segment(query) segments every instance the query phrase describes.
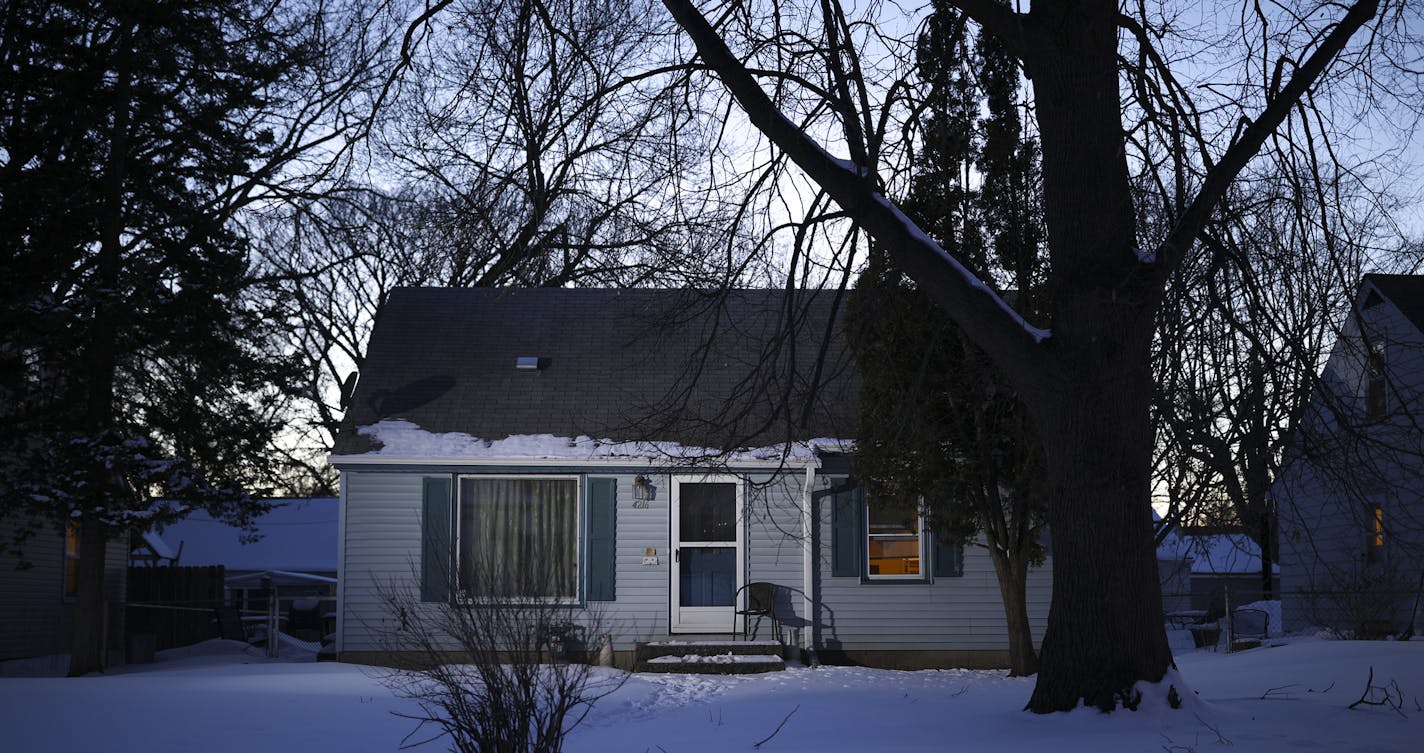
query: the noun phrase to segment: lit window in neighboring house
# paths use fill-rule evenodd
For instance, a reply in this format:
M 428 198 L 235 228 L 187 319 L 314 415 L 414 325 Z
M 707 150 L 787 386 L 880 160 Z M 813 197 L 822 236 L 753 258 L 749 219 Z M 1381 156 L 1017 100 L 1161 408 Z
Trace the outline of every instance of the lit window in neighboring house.
M 1380 561 L 1385 543 L 1384 512 L 1382 506 L 1374 506 L 1370 512 L 1370 529 L 1367 550 L 1367 562 L 1373 563 Z
M 1387 389 L 1385 373 L 1385 364 L 1382 346 L 1376 343 L 1370 343 L 1366 367 L 1366 414 L 1369 419 L 1376 419 L 1381 418 L 1385 415 L 1387 406 Z
M 79 524 L 74 521 L 70 521 L 66 524 L 65 539 L 64 587 L 64 595 L 71 598 L 77 594 L 77 585 L 79 554 Z
M 888 510 L 867 506 L 867 572 L 868 578 L 922 577 L 921 567 L 923 548 L 922 526 L 918 515 L 908 515 L 903 511 Z

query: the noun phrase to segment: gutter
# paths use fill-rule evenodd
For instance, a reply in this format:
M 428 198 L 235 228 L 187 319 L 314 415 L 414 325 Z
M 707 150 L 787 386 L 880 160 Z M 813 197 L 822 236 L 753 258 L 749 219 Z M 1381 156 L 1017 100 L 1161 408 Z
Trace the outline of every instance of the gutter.
M 345 570 L 346 527 L 347 521 L 347 477 L 342 473 L 339 478 L 337 557 L 337 603 L 334 651 L 339 659 L 344 649 L 344 626 L 345 622 L 347 578 L 343 577 Z

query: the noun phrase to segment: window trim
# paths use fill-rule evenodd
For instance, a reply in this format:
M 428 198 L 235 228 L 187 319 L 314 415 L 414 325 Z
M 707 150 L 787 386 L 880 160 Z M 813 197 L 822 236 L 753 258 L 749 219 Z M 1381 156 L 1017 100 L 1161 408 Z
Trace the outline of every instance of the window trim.
M 926 517 L 922 508 L 916 512 L 917 531 L 915 535 L 918 551 L 919 572 L 912 574 L 885 574 L 871 573 L 870 564 L 870 544 L 874 535 L 871 531 L 870 520 L 870 504 L 862 500 L 862 519 L 861 552 L 862 582 L 879 582 L 924 583 L 930 581 L 927 552 Z M 882 534 L 879 536 L 897 536 L 904 537 L 904 533 L 888 535 Z
M 81 555 L 80 524 L 77 520 L 71 519 L 66 521 L 63 539 L 62 560 L 62 567 L 63 577 L 61 585 L 61 594 L 64 601 L 69 602 L 74 601 L 78 595 L 79 568 Z M 75 588 L 70 588 L 71 577 Z M 71 550 L 71 540 L 74 544 Z
M 456 475 L 453 490 L 453 528 L 451 535 L 455 557 L 454 565 L 457 576 L 451 595 L 456 604 L 492 605 L 515 604 L 583 605 L 585 593 L 583 558 L 586 553 L 584 522 L 585 486 L 583 476 L 575 474 L 493 474 L 461 473 Z M 573 537 L 575 549 L 573 559 L 573 580 L 575 592 L 572 596 L 504 598 L 476 598 L 469 595 L 468 591 L 459 587 L 458 574 L 462 571 L 464 552 L 462 517 L 463 513 L 462 482 L 466 479 L 491 481 L 508 480 L 537 481 L 568 481 L 573 483 L 575 492 L 574 502 L 575 512 Z
M 1386 545 L 1385 508 L 1382 503 L 1374 503 L 1367 508 L 1368 512 L 1366 552 L 1366 564 L 1372 565 L 1382 562 L 1385 558 Z
M 1365 406 L 1365 419 L 1371 421 L 1380 421 L 1389 415 L 1389 393 L 1387 375 L 1386 348 L 1374 338 L 1366 341 L 1364 398 Z
M 740 630 L 744 617 L 735 613 L 739 606 L 735 599 L 749 581 L 748 558 L 750 543 L 749 519 L 747 512 L 747 477 L 733 472 L 692 473 L 670 474 L 669 507 L 667 517 L 669 551 L 674 555 L 668 568 L 667 593 L 669 633 L 708 633 L 707 628 L 698 624 L 694 611 L 684 615 L 682 609 L 721 609 L 727 612 L 736 630 Z M 681 607 L 680 551 L 684 546 L 695 547 L 703 544 L 735 551 L 734 602 L 730 607 Z M 726 546 L 727 542 L 705 542 L 683 540 L 680 535 L 682 484 L 725 484 L 733 486 L 735 505 L 735 531 L 734 546 Z

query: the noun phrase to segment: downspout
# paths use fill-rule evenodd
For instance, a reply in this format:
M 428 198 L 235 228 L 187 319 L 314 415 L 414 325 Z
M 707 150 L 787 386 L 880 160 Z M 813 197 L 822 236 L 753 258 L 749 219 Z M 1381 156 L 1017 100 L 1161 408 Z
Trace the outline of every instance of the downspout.
M 337 558 L 337 587 L 336 636 L 334 650 L 339 660 L 344 649 L 344 629 L 346 601 L 345 553 L 347 516 L 347 472 L 341 471 L 339 477 Z
M 803 579 L 802 587 L 803 599 L 803 616 L 806 628 L 802 631 L 800 647 L 808 653 L 808 664 L 815 665 L 814 652 L 817 647 L 816 616 L 814 610 L 815 601 L 813 592 L 816 561 L 813 545 L 814 539 L 814 527 L 812 491 L 815 482 L 816 470 L 819 460 L 813 460 L 807 464 L 802 499 L 802 525 Z

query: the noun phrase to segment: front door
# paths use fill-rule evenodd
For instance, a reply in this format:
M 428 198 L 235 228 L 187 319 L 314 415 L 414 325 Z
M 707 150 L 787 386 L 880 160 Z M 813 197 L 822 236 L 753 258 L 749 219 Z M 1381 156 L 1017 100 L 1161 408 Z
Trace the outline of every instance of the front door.
M 735 475 L 674 478 L 671 505 L 671 537 L 674 560 L 671 575 L 670 631 L 675 632 L 698 632 L 725 633 L 734 630 L 735 596 L 744 581 L 742 517 L 743 494 L 741 481 Z

